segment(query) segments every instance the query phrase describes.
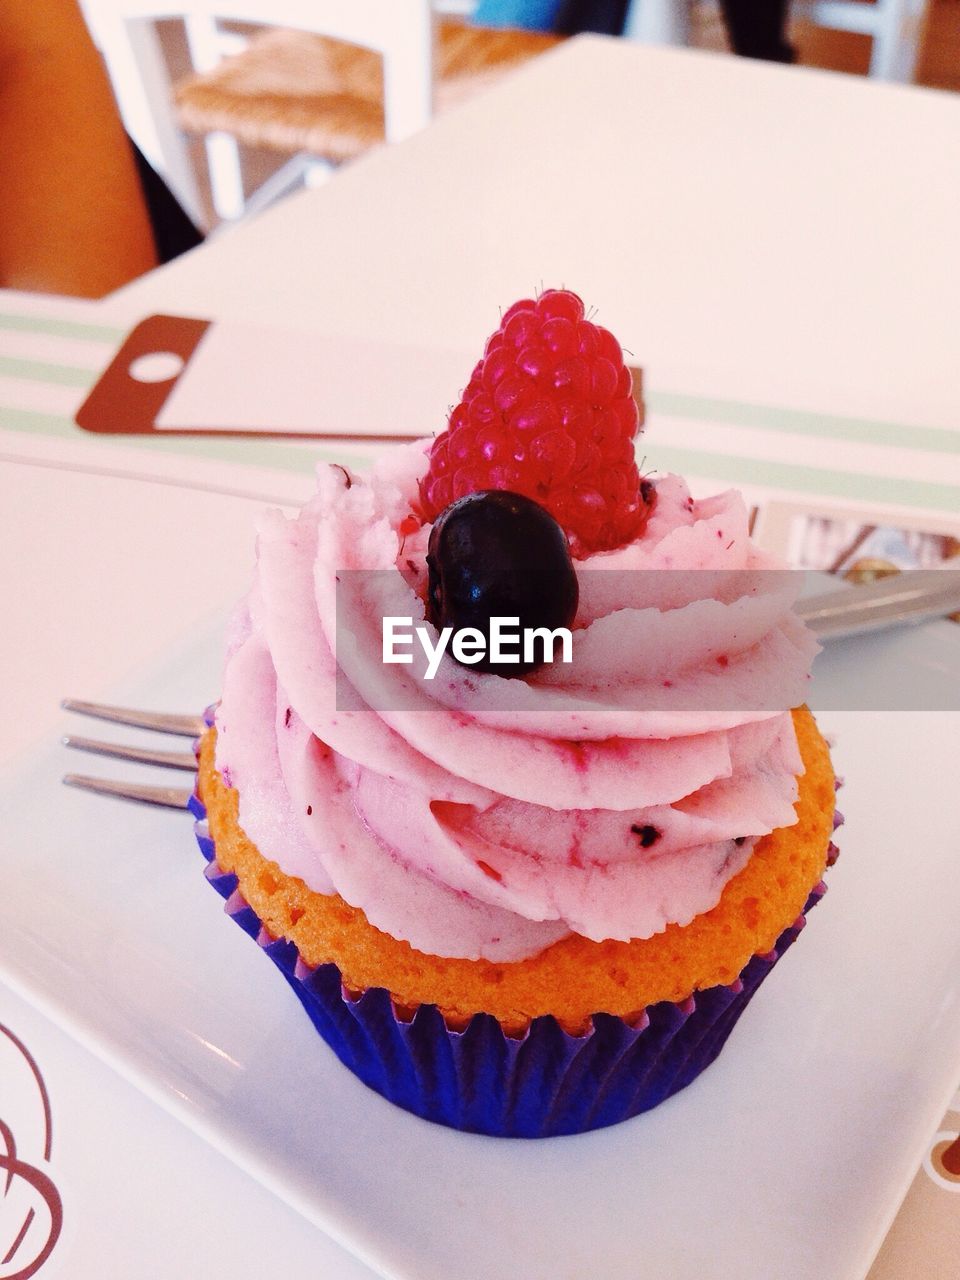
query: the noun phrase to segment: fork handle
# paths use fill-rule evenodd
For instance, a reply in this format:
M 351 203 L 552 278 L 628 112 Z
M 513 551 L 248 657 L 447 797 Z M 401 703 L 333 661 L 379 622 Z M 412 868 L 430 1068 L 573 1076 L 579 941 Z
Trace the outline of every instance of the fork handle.
M 852 587 L 798 602 L 797 611 L 822 640 L 875 631 L 938 616 L 942 617 L 960 609 L 960 570 L 932 569 L 928 570 L 909 570 L 866 585 Z

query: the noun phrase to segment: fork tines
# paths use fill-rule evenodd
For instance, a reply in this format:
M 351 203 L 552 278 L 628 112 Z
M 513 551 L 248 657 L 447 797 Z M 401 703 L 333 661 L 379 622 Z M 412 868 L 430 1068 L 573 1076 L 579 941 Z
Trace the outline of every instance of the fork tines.
M 203 716 L 180 715 L 145 711 L 100 704 L 73 699 L 63 699 L 62 709 L 95 718 L 178 736 L 197 738 L 203 733 L 205 727 Z
M 192 751 L 172 751 L 137 747 L 96 740 L 74 735 L 65 735 L 62 739 L 63 745 L 71 748 L 109 757 L 140 763 L 194 772 L 196 771 L 196 757 Z
M 66 698 L 61 705 L 66 710 L 125 725 L 181 737 L 198 738 L 205 729 L 203 718 L 199 716 L 166 714 L 118 707 Z M 151 805 L 181 809 L 187 808 L 193 788 L 138 784 L 68 773 L 63 779 L 64 784 L 100 794 L 113 796 Z M 193 751 L 168 750 L 120 744 L 67 734 L 62 740 L 65 746 L 91 753 L 159 767 L 196 772 L 196 758 Z
M 192 793 L 192 788 L 182 788 L 137 784 L 98 778 L 86 775 L 68 774 L 61 779 L 65 785 L 98 794 L 112 796 L 154 806 L 187 810 Z

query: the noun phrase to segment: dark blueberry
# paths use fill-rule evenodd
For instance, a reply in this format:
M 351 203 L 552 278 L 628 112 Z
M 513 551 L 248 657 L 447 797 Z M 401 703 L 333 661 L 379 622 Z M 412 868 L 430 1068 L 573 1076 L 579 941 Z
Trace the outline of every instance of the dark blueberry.
M 632 824 L 631 829 L 632 833 L 638 836 L 642 848 L 649 848 L 659 840 L 662 833 L 655 827 L 651 825 Z
M 475 628 L 484 633 L 489 651 L 489 622 L 494 617 L 519 618 L 518 626 L 512 629 L 571 627 L 578 605 L 578 584 L 564 531 L 544 508 L 525 496 L 498 490 L 474 492 L 450 504 L 437 518 L 430 535 L 427 559 L 429 576 L 428 617 L 436 627 Z M 473 667 L 507 676 L 521 675 L 543 664 L 543 644 L 536 642 L 536 661 L 494 664 L 487 655 Z

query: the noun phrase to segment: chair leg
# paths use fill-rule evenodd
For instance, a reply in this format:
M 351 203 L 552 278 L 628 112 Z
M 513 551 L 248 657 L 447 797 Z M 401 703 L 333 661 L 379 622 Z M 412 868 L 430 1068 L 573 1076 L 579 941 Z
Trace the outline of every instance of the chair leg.
M 302 183 L 306 183 L 313 157 L 300 153 L 290 158 L 255 190 L 247 200 L 243 213 L 244 217 L 254 216 L 258 214 Z
M 216 131 L 205 136 L 205 147 L 213 206 L 219 218 L 225 221 L 234 221 L 243 216 L 245 209 L 245 200 L 239 150 L 236 139 L 229 133 Z
M 926 0 L 877 0 L 876 30 L 873 38 L 870 68 L 870 76 L 878 79 L 911 82 L 914 78 L 921 31 L 926 9 Z
M 641 42 L 661 45 L 686 46 L 690 41 L 692 0 L 632 0 L 625 23 L 624 36 Z
M 163 176 L 195 224 L 201 225 L 201 205 L 194 172 L 185 141 L 178 129 L 169 108 L 170 98 L 169 77 L 155 27 L 150 20 L 131 20 L 126 26 L 98 20 L 94 11 L 88 15 L 92 33 L 106 64 L 126 129 L 156 172 Z
M 337 168 L 332 162 L 314 157 L 309 163 L 304 174 L 304 185 L 310 189 L 316 189 L 328 182 L 335 173 Z

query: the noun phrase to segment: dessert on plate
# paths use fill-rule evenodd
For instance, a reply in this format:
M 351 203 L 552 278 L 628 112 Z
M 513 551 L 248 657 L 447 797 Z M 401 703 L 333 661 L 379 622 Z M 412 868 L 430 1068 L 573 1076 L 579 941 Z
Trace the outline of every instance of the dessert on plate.
M 817 643 L 793 614 L 794 578 L 750 541 L 746 505 L 735 491 L 695 501 L 679 476 L 640 477 L 633 449 L 639 414 L 620 346 L 609 332 L 586 320 L 579 297 L 551 289 L 506 312 L 442 434 L 390 450 L 362 480 L 339 467 L 320 468 L 316 495 L 293 519 L 268 511 L 259 522 L 255 583 L 231 626 L 222 695 L 200 747 L 196 803 L 199 839 L 229 912 L 279 965 L 324 1039 L 364 1082 L 404 1108 L 442 1124 L 492 1135 L 537 1136 L 584 1131 L 637 1115 L 687 1085 L 716 1057 L 742 1009 L 801 928 L 834 852 L 835 782 L 827 747 L 803 699 Z M 491 618 L 569 636 L 569 654 L 558 645 L 496 653 Z M 410 634 L 387 661 L 386 620 L 407 620 Z

